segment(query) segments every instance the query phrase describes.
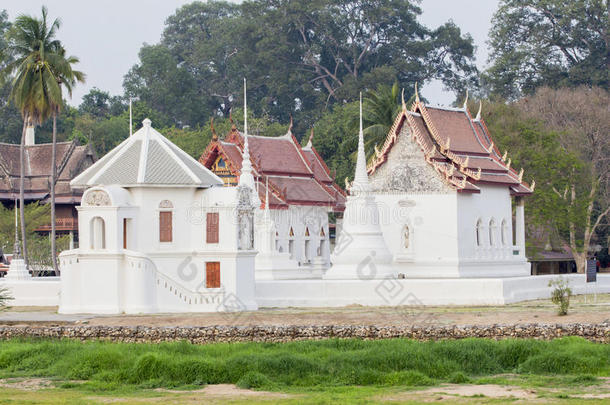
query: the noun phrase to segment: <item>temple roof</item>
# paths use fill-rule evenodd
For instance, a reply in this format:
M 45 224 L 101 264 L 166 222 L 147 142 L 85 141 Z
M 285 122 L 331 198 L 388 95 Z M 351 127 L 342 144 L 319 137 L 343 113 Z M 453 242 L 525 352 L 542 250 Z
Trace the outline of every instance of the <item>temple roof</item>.
M 248 135 L 249 151 L 253 169 L 253 174 L 256 179 L 260 200 L 265 201 L 266 184 L 269 185 L 270 208 L 277 209 L 286 208 L 290 205 L 304 205 L 327 206 L 336 211 L 344 210 L 345 195 L 342 189 L 335 184 L 328 168 L 315 149 L 309 145 L 302 148 L 290 130 L 286 135 L 275 137 L 269 137 Z M 244 137 L 234 126 L 223 140 L 213 139 L 198 161 L 208 168 L 212 168 L 219 155 L 223 157 L 232 176 L 238 178 L 241 172 L 242 156 Z
M 87 145 L 81 146 L 76 141 L 56 143 L 58 179 L 55 189 L 57 203 L 77 204 L 80 200 L 80 193 L 71 189 L 69 182 L 85 169 L 93 164 L 97 158 L 91 147 Z M 24 145 L 25 175 L 25 200 L 45 200 L 49 195 L 52 153 L 52 144 Z M 19 194 L 20 168 L 20 145 L 0 143 L 0 200 L 17 198 Z
M 387 136 L 382 149 L 376 152 L 376 157 L 368 166 L 369 175 L 373 173 L 387 161 L 388 155 L 396 141 L 404 125 L 408 126 L 409 132 L 424 153 L 426 161 L 434 168 L 449 186 L 460 192 L 480 192 L 480 184 L 495 184 L 509 187 L 511 194 L 520 196 L 532 194 L 534 187 L 523 181 L 523 171 L 518 172 L 511 166 L 506 153 L 502 155 L 494 143 L 484 122 L 480 117 L 480 111 L 474 120 L 466 108 L 447 108 L 427 106 L 417 98 L 409 111 L 403 106 Z
M 185 186 L 208 187 L 222 184 L 222 180 L 183 151 L 153 128 L 149 119 L 144 119 L 143 127 L 112 150 L 101 159 L 69 183 L 74 187 L 86 187 L 104 185 L 118 185 L 126 187 L 160 185 L 171 186 Z

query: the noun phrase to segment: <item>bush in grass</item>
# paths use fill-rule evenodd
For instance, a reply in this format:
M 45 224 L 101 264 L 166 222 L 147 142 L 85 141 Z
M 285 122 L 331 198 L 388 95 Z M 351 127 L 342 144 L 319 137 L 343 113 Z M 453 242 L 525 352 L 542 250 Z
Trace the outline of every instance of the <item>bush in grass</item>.
M 459 372 L 455 372 L 450 375 L 448 380 L 450 383 L 459 384 L 470 383 L 471 379 L 462 372 L 457 371 Z
M 259 372 L 254 371 L 250 371 L 243 376 L 236 384 L 239 388 L 248 389 L 272 388 L 274 384 L 267 376 Z
M 570 302 L 570 298 L 572 295 L 572 291 L 569 287 L 569 280 L 568 280 L 561 277 L 553 280 L 550 280 L 548 286 L 553 288 L 551 295 L 551 301 L 558 306 L 558 313 L 560 316 L 567 315 Z

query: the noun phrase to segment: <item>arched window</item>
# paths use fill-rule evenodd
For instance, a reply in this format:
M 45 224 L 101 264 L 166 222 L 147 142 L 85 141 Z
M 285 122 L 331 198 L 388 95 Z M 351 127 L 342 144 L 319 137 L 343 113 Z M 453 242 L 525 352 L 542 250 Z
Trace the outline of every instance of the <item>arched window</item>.
M 495 236 L 496 230 L 496 224 L 494 219 L 492 218 L 489 223 L 489 230 L 488 228 L 489 236 L 489 240 L 490 246 L 495 246 L 496 244 L 496 240 Z
M 159 241 L 166 243 L 172 242 L 173 238 L 173 205 L 171 201 L 167 200 L 162 200 L 159 205 Z
M 292 227 L 290 227 L 289 234 L 288 248 L 288 252 L 290 255 L 290 259 L 294 259 L 294 232 Z
M 93 250 L 106 249 L 105 238 L 105 224 L 104 220 L 100 217 L 95 217 L 91 219 L 90 226 L 90 248 Z
M 479 219 L 476 224 L 476 242 L 477 246 L 482 246 L 483 244 L 483 224 L 481 219 Z
M 508 243 L 508 224 L 506 219 L 504 219 L 502 220 L 501 229 L 501 235 L 502 245 L 506 246 Z

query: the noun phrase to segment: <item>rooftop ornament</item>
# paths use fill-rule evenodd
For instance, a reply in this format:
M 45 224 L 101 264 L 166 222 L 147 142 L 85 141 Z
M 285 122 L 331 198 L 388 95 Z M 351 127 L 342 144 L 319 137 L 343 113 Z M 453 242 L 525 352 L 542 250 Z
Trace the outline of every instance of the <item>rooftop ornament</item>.
M 463 109 L 466 110 L 467 110 L 467 104 L 469 96 L 468 89 L 466 89 L 466 94 L 465 99 L 463 105 Z
M 506 149 L 505 151 L 501 159 L 502 159 L 503 162 L 505 162 L 507 157 L 508 152 Z
M 211 117 L 210 125 L 212 134 L 212 140 L 214 141 L 218 141 L 218 137 L 214 127 L 214 117 Z
M 479 103 L 479 108 L 476 117 L 475 116 L 475 121 L 480 121 L 481 119 L 482 104 L 482 100 L 480 100 Z

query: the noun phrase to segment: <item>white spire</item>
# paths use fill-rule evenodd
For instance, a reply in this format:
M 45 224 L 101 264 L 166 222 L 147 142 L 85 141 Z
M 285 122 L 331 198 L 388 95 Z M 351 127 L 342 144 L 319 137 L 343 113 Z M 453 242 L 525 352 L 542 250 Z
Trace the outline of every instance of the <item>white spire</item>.
M 366 166 L 366 158 L 364 146 L 362 115 L 362 95 L 360 92 L 360 105 L 359 134 L 357 156 L 357 161 L 354 180 L 350 191 L 356 194 L 361 193 L 365 193 L 369 191 L 369 183 Z
M 248 141 L 247 118 L 247 99 L 246 80 L 244 77 L 244 147 L 242 157 L 242 168 L 240 176 L 239 185 L 245 185 L 251 188 L 252 191 L 255 192 L 255 185 L 254 178 L 252 174 L 252 167 L 250 157 Z
M 132 136 L 132 127 L 133 129 L 132 122 L 132 99 L 130 96 L 129 103 L 129 135 Z

